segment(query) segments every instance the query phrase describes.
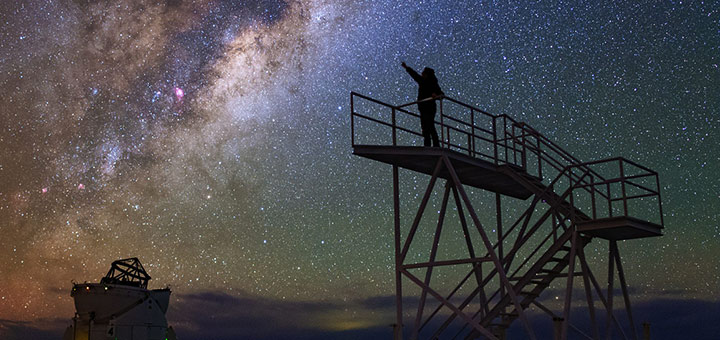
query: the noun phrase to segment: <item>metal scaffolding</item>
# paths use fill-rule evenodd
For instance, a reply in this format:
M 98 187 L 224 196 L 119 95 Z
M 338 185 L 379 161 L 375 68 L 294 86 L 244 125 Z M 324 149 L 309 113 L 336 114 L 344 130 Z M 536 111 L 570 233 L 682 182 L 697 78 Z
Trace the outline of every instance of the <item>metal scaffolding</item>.
M 392 165 L 396 295 L 395 339 L 424 339 L 465 338 L 505 339 L 506 331 L 515 320 L 519 320 L 527 338 L 537 339 L 530 317 L 535 313 L 548 313 L 557 339 L 567 339 L 570 334 L 589 339 L 611 338 L 615 336 L 638 339 L 617 241 L 662 235 L 663 222 L 659 180 L 656 172 L 623 158 L 615 158 L 583 163 L 531 127 L 506 115 L 493 115 L 451 98 L 440 99 L 437 125 L 440 129 L 441 148 L 419 146 L 419 115 L 410 109 L 414 103 L 395 106 L 352 92 L 351 97 L 351 117 L 353 154 Z M 407 233 L 403 233 L 401 215 L 400 168 L 431 176 Z M 427 261 L 414 262 L 407 256 L 439 179 L 442 197 Z M 465 241 L 466 256 L 438 260 L 438 248 L 449 210 L 454 210 Z M 585 255 L 585 246 L 595 239 L 608 241 L 607 291 L 601 287 Z M 570 322 L 575 276 L 582 279 L 591 329 L 582 329 Z M 479 215 L 466 188 L 483 190 L 494 193 L 495 225 L 483 224 Z M 403 279 L 421 290 L 412 324 L 404 327 Z M 540 298 L 545 289 L 559 285 L 565 288 L 560 310 Z M 616 273 L 621 287 L 625 311 L 623 320 L 612 306 Z M 456 268 L 459 281 L 433 280 L 433 271 L 442 268 Z M 503 216 L 503 201 L 516 205 L 525 204 L 516 217 Z M 601 334 L 595 299 L 600 301 L 605 317 L 605 327 Z M 488 228 L 494 229 L 497 239 L 491 239 Z

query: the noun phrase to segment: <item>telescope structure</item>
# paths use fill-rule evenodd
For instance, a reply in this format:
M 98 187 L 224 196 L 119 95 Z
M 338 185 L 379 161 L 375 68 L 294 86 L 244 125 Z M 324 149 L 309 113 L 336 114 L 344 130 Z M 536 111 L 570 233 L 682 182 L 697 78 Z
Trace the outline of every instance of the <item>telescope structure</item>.
M 441 147 L 423 147 L 420 120 L 413 104 L 393 105 L 353 92 L 351 96 L 352 154 L 391 165 L 393 188 L 396 321 L 394 339 L 506 339 L 508 327 L 518 321 L 525 339 L 539 339 L 534 326 L 538 315 L 546 314 L 556 339 L 638 339 L 625 273 L 617 241 L 661 236 L 664 226 L 658 173 L 648 168 L 621 157 L 582 162 L 527 124 L 505 115 L 494 115 L 449 97 L 438 100 L 439 108 L 435 121 L 440 133 Z M 415 181 L 413 187 L 402 192 L 418 198 L 401 205 L 400 168 Z M 585 253 L 591 242 L 594 249 L 607 249 L 606 261 L 594 260 Z M 571 311 L 587 313 L 582 327 L 571 320 Z M 417 202 L 417 210 L 403 216 L 401 209 Z M 418 294 L 404 297 L 413 305 L 403 306 L 403 289 Z M 608 275 L 603 286 L 594 273 L 601 270 Z M 426 175 L 429 179 L 423 191 L 417 179 Z M 620 287 L 622 302 L 616 301 L 616 283 Z M 457 241 L 449 246 L 443 242 L 454 236 Z M 584 294 L 574 294 L 573 287 L 581 287 Z M 546 298 L 550 292 L 556 293 L 555 299 Z
M 63 340 L 177 340 L 172 327 L 168 327 L 165 315 L 167 311 L 171 292 L 169 288 L 148 290 L 147 286 L 151 278 L 137 258 L 128 258 L 119 260 L 113 262 L 106 276 L 96 283 L 74 283 L 71 293 L 75 303 L 76 312 L 73 318 L 73 324 L 66 329 Z

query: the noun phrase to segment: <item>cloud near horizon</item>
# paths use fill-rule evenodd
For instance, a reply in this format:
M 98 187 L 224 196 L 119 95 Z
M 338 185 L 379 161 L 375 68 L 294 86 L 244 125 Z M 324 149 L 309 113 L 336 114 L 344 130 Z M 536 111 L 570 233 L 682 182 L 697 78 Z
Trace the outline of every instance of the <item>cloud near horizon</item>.
M 176 296 L 168 312 L 169 324 L 174 328 L 179 339 L 214 339 L 218 340 L 243 339 L 349 339 L 390 338 L 392 334 L 392 317 L 393 299 L 381 296 L 344 304 L 332 302 L 297 302 L 242 295 L 238 297 L 215 292 L 201 292 Z M 711 339 L 720 332 L 720 326 L 715 319 L 720 313 L 720 301 L 709 301 L 673 298 L 665 298 L 635 303 L 633 309 L 639 332 L 643 322 L 650 322 L 652 339 Z M 44 319 L 31 322 L 1 319 L 0 324 L 0 338 L 7 340 L 34 339 L 41 340 L 60 339 L 70 320 L 66 319 Z M 550 336 L 552 329 L 545 315 L 535 314 L 530 318 L 538 337 Z M 584 316 L 585 309 L 576 308 L 571 319 L 580 327 L 587 326 Z M 525 335 L 519 323 L 514 323 L 508 334 L 510 339 L 520 339 Z

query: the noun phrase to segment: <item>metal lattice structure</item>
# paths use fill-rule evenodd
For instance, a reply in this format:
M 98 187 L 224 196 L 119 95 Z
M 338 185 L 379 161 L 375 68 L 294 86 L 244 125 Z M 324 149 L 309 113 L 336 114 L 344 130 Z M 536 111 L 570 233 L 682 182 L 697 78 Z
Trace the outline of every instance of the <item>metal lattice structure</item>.
M 617 241 L 662 235 L 664 226 L 658 173 L 624 158 L 614 158 L 588 162 L 580 161 L 528 125 L 505 115 L 493 115 L 449 97 L 439 101 L 440 148 L 416 146 L 421 139 L 419 115 L 410 109 L 413 103 L 395 106 L 353 92 L 350 97 L 353 154 L 392 165 L 393 172 L 395 269 L 396 283 L 396 316 L 395 339 L 403 339 L 403 330 L 407 329 L 411 339 L 477 338 L 504 339 L 507 328 L 518 319 L 529 339 L 537 338 L 528 316 L 530 307 L 548 314 L 553 322 L 556 338 L 567 339 L 569 332 L 588 339 L 600 339 L 601 335 L 595 300 L 599 301 L 605 316 L 604 337 L 638 338 Z M 399 168 L 431 176 L 412 222 L 403 233 L 400 209 Z M 419 233 L 421 223 L 438 180 L 443 181 L 442 197 L 427 261 L 411 262 L 408 252 Z M 439 245 L 449 210 L 456 215 L 465 240 L 466 255 L 445 259 L 437 259 Z M 599 283 L 585 254 L 585 245 L 596 239 L 608 242 L 607 292 Z M 591 330 L 582 330 L 570 322 L 575 277 L 582 279 Z M 494 225 L 483 224 L 479 215 L 466 188 L 494 193 Z M 417 287 L 420 293 L 412 327 L 403 326 L 403 277 Z M 564 285 L 564 298 L 558 312 L 539 298 L 547 288 Z M 449 267 L 467 275 L 458 275 L 458 282 L 432 280 L 434 271 Z M 622 318 L 612 305 L 616 273 L 620 284 L 625 312 Z M 514 216 L 503 216 L 503 201 L 523 208 Z M 496 239 L 491 239 L 488 228 L 495 229 Z
M 119 284 L 138 287 L 146 289 L 149 281 L 151 278 L 140 262 L 138 258 L 134 257 L 132 258 L 122 259 L 114 261 L 111 265 L 111 267 L 106 276 L 101 279 L 101 283 L 112 284 Z

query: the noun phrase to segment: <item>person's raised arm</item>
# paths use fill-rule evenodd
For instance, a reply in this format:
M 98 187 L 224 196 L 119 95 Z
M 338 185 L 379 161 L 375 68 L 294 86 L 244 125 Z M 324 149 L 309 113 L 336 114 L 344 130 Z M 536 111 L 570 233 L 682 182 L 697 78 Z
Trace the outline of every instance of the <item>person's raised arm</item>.
M 419 83 L 422 81 L 422 76 L 418 74 L 415 70 L 408 66 L 407 66 L 405 62 L 402 62 L 401 65 L 414 80 Z

